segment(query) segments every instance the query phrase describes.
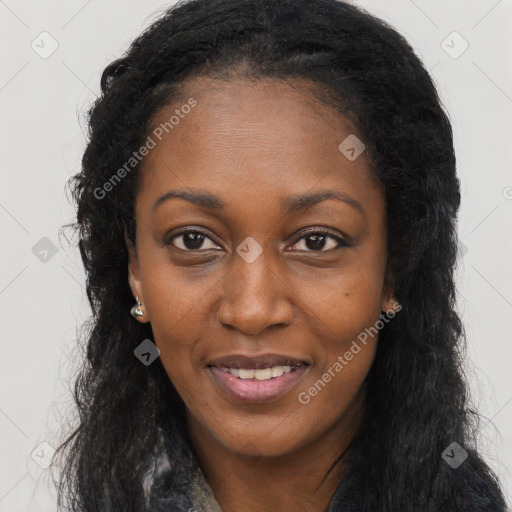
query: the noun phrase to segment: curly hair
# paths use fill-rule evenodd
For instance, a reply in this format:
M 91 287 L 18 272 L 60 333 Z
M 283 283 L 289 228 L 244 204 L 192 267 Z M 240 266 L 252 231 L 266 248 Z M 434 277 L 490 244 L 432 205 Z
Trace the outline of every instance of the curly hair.
M 479 456 L 476 445 L 478 414 L 469 406 L 468 385 L 462 369 L 465 346 L 464 328 L 455 310 L 456 294 L 453 275 L 457 259 L 456 219 L 460 198 L 451 126 L 429 74 L 406 40 L 385 22 L 346 2 L 331 0 L 187 0 L 170 7 L 133 42 L 123 57 L 106 66 L 101 79 L 101 93 L 88 112 L 89 134 L 81 169 L 69 182 L 77 209 L 77 221 L 73 226 L 79 236 L 79 247 L 87 278 L 87 294 L 92 313 L 84 360 L 73 389 L 80 420 L 55 454 L 66 457 L 59 488 L 59 510 L 86 511 L 145 511 L 143 483 L 156 448 L 159 427 L 170 433 L 169 421 L 183 429 L 184 405 L 159 359 L 148 368 L 132 355 L 140 340 L 153 337 L 150 324 L 135 323 L 128 313 L 134 301 L 127 279 L 128 255 L 124 233 L 135 244 L 135 202 L 139 181 L 138 165 L 100 201 L 97 192 L 142 143 L 156 114 L 175 97 L 181 84 L 190 77 L 208 76 L 226 80 L 239 77 L 303 78 L 314 84 L 318 99 L 352 120 L 362 134 L 373 172 L 384 188 L 387 213 L 388 243 L 396 299 L 404 306 L 400 314 L 381 330 L 374 362 L 365 380 L 366 404 L 360 429 L 343 456 L 351 460 L 334 494 L 335 510 L 359 512 L 434 511 L 504 511 L 505 503 L 498 479 Z M 468 459 L 455 470 L 440 455 L 454 441 L 467 450 Z M 169 443 L 171 459 L 177 444 Z

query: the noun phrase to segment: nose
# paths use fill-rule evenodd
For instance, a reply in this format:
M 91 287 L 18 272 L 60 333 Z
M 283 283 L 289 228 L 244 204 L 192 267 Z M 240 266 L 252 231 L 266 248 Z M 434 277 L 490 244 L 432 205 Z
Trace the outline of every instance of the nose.
M 293 316 L 291 287 L 286 283 L 284 276 L 280 275 L 277 266 L 271 267 L 264 250 L 256 260 L 249 263 L 237 254 L 233 256 L 232 266 L 221 282 L 222 294 L 217 316 L 220 323 L 224 326 L 229 326 L 238 330 L 247 335 L 259 336 L 266 328 L 289 325 Z

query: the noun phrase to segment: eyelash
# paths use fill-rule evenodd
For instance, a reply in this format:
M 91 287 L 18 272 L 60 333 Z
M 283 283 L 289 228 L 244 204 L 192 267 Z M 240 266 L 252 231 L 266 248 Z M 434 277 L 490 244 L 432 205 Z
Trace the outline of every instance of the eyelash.
M 296 239 L 292 246 L 295 245 L 303 239 L 313 235 L 322 235 L 327 236 L 335 240 L 339 245 L 333 249 L 327 250 L 320 250 L 316 251 L 312 250 L 307 250 L 303 252 L 322 253 L 329 253 L 333 251 L 344 247 L 348 247 L 349 245 L 344 239 L 338 236 L 323 228 L 316 228 L 302 233 L 300 237 Z M 181 249 L 173 245 L 174 239 L 184 235 L 193 233 L 202 235 L 209 239 L 213 242 L 217 244 L 217 242 L 205 232 L 199 229 L 189 229 L 180 232 L 173 235 L 164 242 L 164 245 L 173 247 L 183 252 L 187 252 L 192 253 L 197 252 L 201 252 L 201 249 L 193 250 L 185 249 Z

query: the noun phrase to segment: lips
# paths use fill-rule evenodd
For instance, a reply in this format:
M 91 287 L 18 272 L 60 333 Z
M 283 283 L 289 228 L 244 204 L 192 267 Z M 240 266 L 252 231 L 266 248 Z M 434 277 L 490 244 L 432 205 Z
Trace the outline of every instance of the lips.
M 219 368 L 244 369 L 263 369 L 278 366 L 289 366 L 293 367 L 302 366 L 309 366 L 310 364 L 309 360 L 297 358 L 289 355 L 267 353 L 256 356 L 252 356 L 241 354 L 233 354 L 217 358 L 211 361 L 207 366 L 213 366 Z
M 255 405 L 277 401 L 282 397 L 287 395 L 305 377 L 309 370 L 309 366 L 304 365 L 294 367 L 286 373 L 284 373 L 279 376 L 267 380 L 247 379 L 243 379 L 222 370 L 214 366 L 208 366 L 207 371 L 211 375 L 212 381 L 215 385 L 224 395 L 237 403 L 242 403 Z

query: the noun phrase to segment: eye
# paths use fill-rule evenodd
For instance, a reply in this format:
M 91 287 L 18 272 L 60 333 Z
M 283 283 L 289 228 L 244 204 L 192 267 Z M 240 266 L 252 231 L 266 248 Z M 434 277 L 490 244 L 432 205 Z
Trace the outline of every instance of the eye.
M 295 243 L 291 248 L 298 246 L 302 240 L 307 240 L 304 244 L 306 252 L 328 252 L 343 247 L 347 247 L 348 245 L 342 238 L 333 234 L 326 230 L 320 229 L 312 230 L 306 233 L 299 239 L 299 243 Z M 326 250 L 321 250 L 326 248 L 326 240 L 331 239 L 331 246 Z
M 192 252 L 201 249 L 205 249 L 203 246 L 205 240 L 209 240 L 213 243 L 212 239 L 200 230 L 188 230 L 174 235 L 168 239 L 165 243 L 167 245 L 171 245 L 181 250 L 188 252 Z M 178 240 L 181 239 L 181 247 L 174 243 L 174 240 Z M 216 244 L 214 244 L 214 247 L 208 248 L 207 246 L 206 250 L 211 249 L 217 249 L 220 247 Z

